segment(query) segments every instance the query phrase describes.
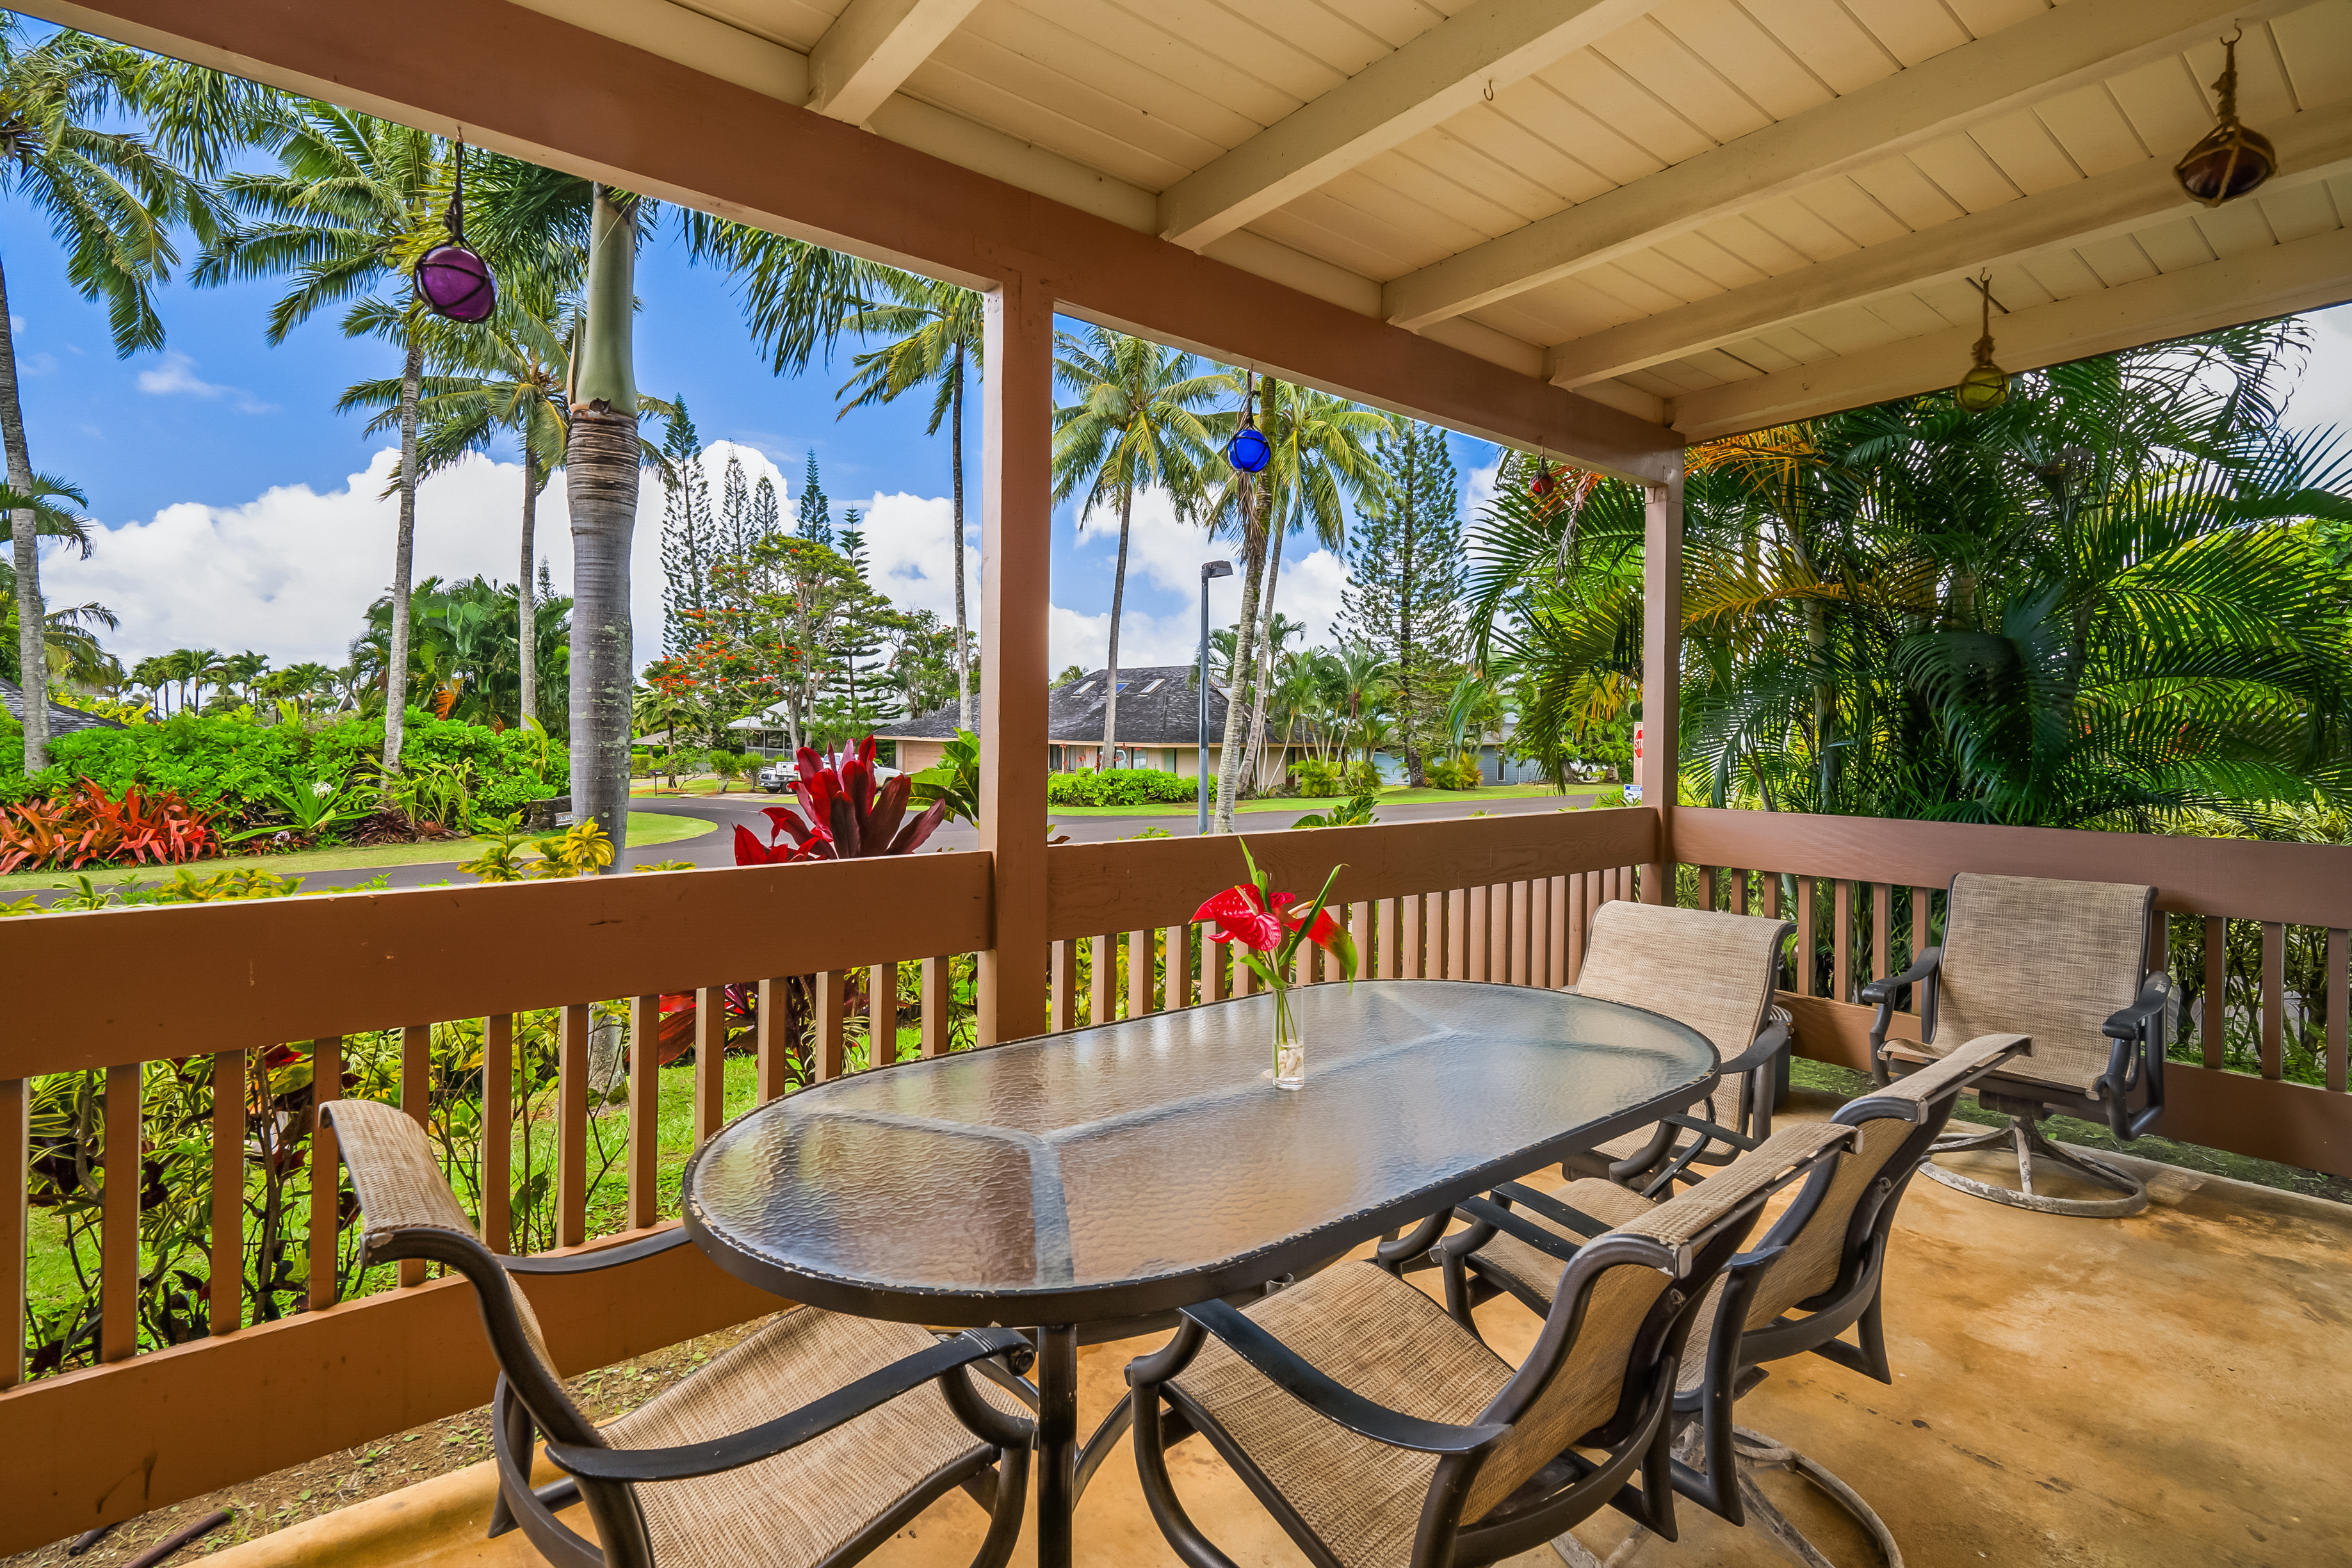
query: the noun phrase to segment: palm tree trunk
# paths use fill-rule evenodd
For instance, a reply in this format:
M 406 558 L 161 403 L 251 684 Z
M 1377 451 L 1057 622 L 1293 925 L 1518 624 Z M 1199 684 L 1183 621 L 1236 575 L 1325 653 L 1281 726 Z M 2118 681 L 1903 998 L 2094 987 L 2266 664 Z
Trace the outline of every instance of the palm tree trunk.
M 526 429 L 523 445 L 523 495 L 519 589 L 519 720 L 526 729 L 538 721 L 536 639 L 536 601 L 533 572 L 535 550 L 535 510 L 539 475 L 536 454 Z
M 1133 490 L 1131 484 L 1121 490 L 1120 531 L 1108 633 L 1105 731 L 1099 767 L 1115 767 L 1117 713 L 1118 685 L 1118 643 L 1123 603 L 1124 576 L 1128 560 Z
M 1261 612 L 1265 628 L 1257 639 L 1258 667 L 1246 760 L 1254 784 L 1258 780 L 1271 691 L 1274 616 L 1284 531 L 1278 527 L 1270 527 Z
M 566 456 L 567 496 L 574 550 L 574 598 L 570 672 L 572 797 L 574 813 L 603 827 L 614 845 L 614 872 L 625 843 L 634 649 L 630 612 L 630 552 L 640 486 L 638 422 L 633 361 L 635 214 L 600 184 L 594 188 L 584 350 L 572 411 Z
M 950 449 L 952 474 L 953 551 L 956 626 L 956 660 L 960 727 L 967 730 L 974 727 L 965 590 L 964 476 L 963 446 L 964 350 L 958 346 L 950 391 L 951 402 Z
M 1254 662 L 1257 604 L 1265 567 L 1265 538 L 1256 518 L 1256 481 L 1243 479 L 1244 586 L 1235 632 L 1236 642 L 1229 672 L 1226 716 L 1220 758 L 1213 830 L 1220 834 L 1234 831 L 1234 800 L 1240 771 L 1244 714 Z
M 400 502 L 391 604 L 391 620 L 387 670 L 384 749 L 383 758 L 383 799 L 388 805 L 397 779 L 404 739 L 410 638 L 410 597 L 413 579 L 417 464 L 418 402 L 421 383 L 422 343 L 413 328 L 409 335 L 403 378 L 400 410 Z
M 47 767 L 49 741 L 44 601 L 39 587 L 36 513 L 26 508 L 12 513 L 14 589 L 18 625 L 19 677 L 23 694 L 23 768 L 28 777 Z M 0 276 L 0 444 L 5 444 L 6 482 L 21 495 L 29 495 L 33 480 L 23 422 L 5 281 Z

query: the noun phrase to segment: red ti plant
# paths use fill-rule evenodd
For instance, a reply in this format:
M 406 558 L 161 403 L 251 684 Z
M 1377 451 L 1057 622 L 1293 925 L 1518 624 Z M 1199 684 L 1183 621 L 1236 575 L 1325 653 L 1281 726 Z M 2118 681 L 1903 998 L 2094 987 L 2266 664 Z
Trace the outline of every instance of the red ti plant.
M 938 801 L 912 819 L 907 817 L 912 789 L 909 776 L 899 773 L 877 788 L 875 779 L 875 742 L 870 735 L 849 752 L 823 755 L 805 746 L 797 752 L 798 778 L 793 788 L 802 810 L 782 807 L 765 810 L 772 824 L 770 842 L 763 846 L 751 831 L 739 825 L 734 831 L 738 866 L 828 859 L 846 859 L 911 853 L 928 839 L 944 818 L 947 802 Z

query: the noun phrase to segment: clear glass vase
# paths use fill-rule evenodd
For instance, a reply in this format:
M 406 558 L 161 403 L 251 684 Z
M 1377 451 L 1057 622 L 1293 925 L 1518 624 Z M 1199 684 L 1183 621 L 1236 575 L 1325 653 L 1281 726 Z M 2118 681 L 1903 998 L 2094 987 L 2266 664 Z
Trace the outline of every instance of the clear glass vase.
M 1275 1006 L 1273 1038 L 1274 1066 L 1271 1073 L 1276 1088 L 1296 1091 L 1303 1086 L 1305 1075 L 1305 1056 L 1304 1040 L 1292 1008 L 1289 986 L 1277 986 L 1273 992 Z

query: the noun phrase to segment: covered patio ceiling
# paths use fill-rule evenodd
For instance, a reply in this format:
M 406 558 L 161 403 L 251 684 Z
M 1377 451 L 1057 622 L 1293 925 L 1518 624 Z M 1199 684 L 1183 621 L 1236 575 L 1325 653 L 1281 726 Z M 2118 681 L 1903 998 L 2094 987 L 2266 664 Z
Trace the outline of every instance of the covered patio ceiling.
M 1051 282 L 1064 309 L 1261 365 L 1485 435 L 1655 478 L 1654 449 L 1950 384 L 1968 365 L 1979 305 L 1967 279 L 1990 267 L 2000 363 L 2015 371 L 2352 297 L 2352 1 L 2066 0 L 1360 0 L 1128 5 L 1102 0 L 423 0 L 393 12 L 269 0 L 37 2 L 31 11 L 789 231 L 982 285 L 1019 266 Z M 2241 26 L 2241 112 L 2278 144 L 2282 172 L 2256 194 L 2210 212 L 2182 195 L 2170 165 L 2211 124 L 2221 36 Z

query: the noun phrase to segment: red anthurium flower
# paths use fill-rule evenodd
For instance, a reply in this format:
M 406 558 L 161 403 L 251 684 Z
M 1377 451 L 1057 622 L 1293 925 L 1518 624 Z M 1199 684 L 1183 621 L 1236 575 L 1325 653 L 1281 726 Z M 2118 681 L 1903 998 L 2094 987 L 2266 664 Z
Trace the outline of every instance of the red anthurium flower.
M 1192 917 L 1195 923 L 1215 922 L 1219 929 L 1209 934 L 1209 940 L 1222 943 L 1237 941 L 1251 951 L 1265 953 L 1275 949 L 1284 934 L 1281 922 L 1262 904 L 1256 886 L 1242 884 L 1226 889 L 1202 904 Z
M 1333 939 L 1339 934 L 1339 927 L 1328 907 L 1317 913 L 1311 925 L 1300 918 L 1296 911 L 1286 916 L 1286 924 L 1290 930 L 1296 931 L 1305 927 L 1305 939 L 1327 950 L 1331 947 Z

